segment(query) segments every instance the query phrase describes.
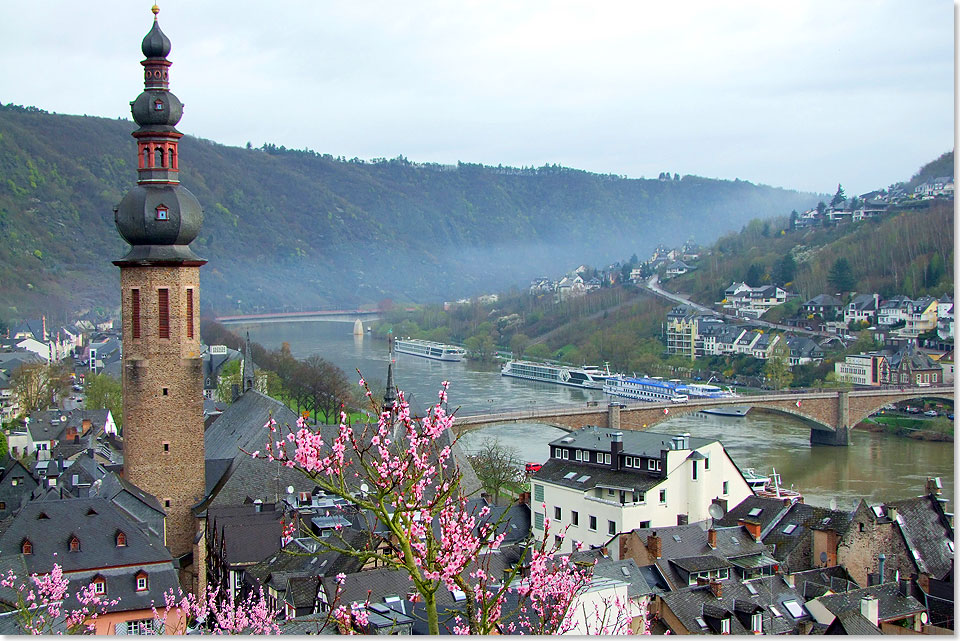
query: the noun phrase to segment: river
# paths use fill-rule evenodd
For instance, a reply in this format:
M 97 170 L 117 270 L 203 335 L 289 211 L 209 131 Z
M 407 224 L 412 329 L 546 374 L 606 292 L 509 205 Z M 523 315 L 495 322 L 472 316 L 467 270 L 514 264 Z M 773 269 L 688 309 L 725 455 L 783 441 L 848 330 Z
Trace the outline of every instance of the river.
M 954 448 L 952 443 L 929 442 L 855 430 L 849 447 L 809 446 L 809 428 L 789 417 L 752 412 L 743 418 L 691 414 L 667 420 L 654 428 L 659 431 L 719 439 L 740 468 L 752 468 L 768 474 L 774 467 L 788 487 L 792 485 L 804 493 L 806 503 L 828 506 L 833 500 L 839 508 L 853 508 L 862 497 L 871 503 L 921 495 L 927 476 L 940 476 L 944 495 L 952 502 L 954 494 Z M 604 393 L 500 377 L 499 368 L 470 362 L 446 363 L 405 354 L 396 354 L 395 381 L 398 387 L 412 395 L 412 407 L 419 409 L 435 401 L 441 381 L 450 381 L 449 404 L 461 413 L 485 413 L 500 410 L 531 410 L 559 405 L 583 406 L 588 400 L 604 401 Z M 367 379 L 385 381 L 388 358 L 385 341 L 352 336 L 352 324 L 329 322 L 280 323 L 249 326 L 251 339 L 271 350 L 288 341 L 293 355 L 301 359 L 316 353 L 345 370 L 354 379 L 358 368 Z M 523 460 L 542 462 L 549 457 L 548 443 L 564 434 L 560 429 L 534 422 L 491 426 L 463 436 L 463 443 L 468 450 L 477 448 L 484 439 L 494 438 L 516 451 Z

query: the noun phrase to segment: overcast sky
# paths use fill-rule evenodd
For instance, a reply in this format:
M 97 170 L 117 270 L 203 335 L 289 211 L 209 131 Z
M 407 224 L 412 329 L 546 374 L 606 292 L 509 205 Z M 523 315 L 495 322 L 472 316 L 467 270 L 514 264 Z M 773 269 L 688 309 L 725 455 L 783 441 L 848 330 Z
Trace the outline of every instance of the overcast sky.
M 549 163 L 632 177 L 655 177 L 663 170 L 831 193 L 841 181 L 849 195 L 908 179 L 921 165 L 954 147 L 954 5 L 948 1 L 639 2 L 479 1 L 427 2 L 162 0 L 159 24 L 172 41 L 172 89 L 186 105 L 180 131 L 228 145 L 271 143 L 349 157 L 406 157 L 412 161 L 527 166 Z M 152 24 L 151 1 L 103 0 L 88 3 L 27 0 L 1 0 L 0 13 L 0 102 L 35 106 L 60 113 L 130 118 L 129 104 L 142 89 L 140 42 Z

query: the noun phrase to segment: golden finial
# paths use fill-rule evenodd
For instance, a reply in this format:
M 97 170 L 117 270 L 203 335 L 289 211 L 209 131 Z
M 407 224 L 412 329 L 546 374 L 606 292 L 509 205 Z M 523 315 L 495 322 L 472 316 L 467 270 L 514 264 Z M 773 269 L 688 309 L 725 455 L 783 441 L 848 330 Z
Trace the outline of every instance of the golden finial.
M 156 17 L 159 12 L 159 8 L 157 4 L 154 4 L 151 9 L 152 12 L 155 16 Z

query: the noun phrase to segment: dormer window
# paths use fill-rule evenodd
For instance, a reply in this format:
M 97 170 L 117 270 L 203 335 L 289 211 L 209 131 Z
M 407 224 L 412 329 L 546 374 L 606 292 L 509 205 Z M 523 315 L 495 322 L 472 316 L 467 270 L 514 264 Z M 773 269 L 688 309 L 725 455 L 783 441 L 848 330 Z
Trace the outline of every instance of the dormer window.
M 156 220 L 165 220 L 163 221 L 169 220 L 169 211 L 167 207 L 163 205 L 159 205 L 156 209 Z
M 69 552 L 80 552 L 80 542 L 79 538 L 75 536 L 71 536 L 69 543 Z
M 125 532 L 119 531 L 116 534 L 116 547 L 126 547 L 127 543 Z
M 28 539 L 24 539 L 21 545 L 21 553 L 25 555 L 33 555 L 33 545 Z
M 751 631 L 758 634 L 762 633 L 762 614 L 758 612 L 751 616 Z
M 730 618 L 725 618 L 720 620 L 721 626 L 721 634 L 730 634 L 731 627 L 730 626 Z
M 102 595 L 106 593 L 106 579 L 102 576 L 98 576 L 94 578 L 93 583 L 95 590 L 95 594 Z
M 148 590 L 148 577 L 147 573 L 141 570 L 141 571 L 137 573 L 135 577 L 136 581 L 136 591 L 140 592 Z

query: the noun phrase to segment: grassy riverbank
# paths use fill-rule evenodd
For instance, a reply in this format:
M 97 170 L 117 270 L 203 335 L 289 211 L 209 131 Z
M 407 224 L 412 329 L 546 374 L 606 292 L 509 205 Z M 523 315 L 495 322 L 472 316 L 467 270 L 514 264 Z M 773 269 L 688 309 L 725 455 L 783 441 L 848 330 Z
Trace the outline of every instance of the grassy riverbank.
M 867 430 L 877 432 L 883 432 L 920 440 L 954 442 L 954 422 L 945 417 L 926 419 L 912 418 L 897 416 L 878 416 L 866 419 L 863 423 Z

